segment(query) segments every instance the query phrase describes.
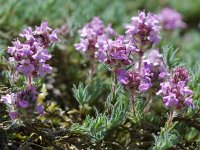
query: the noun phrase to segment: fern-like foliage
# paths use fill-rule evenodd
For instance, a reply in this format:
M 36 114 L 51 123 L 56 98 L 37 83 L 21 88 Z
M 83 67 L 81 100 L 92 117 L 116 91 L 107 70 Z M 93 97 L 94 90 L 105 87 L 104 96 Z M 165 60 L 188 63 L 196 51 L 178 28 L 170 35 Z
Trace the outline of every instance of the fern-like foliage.
M 144 112 L 143 111 L 145 106 L 144 99 L 143 99 L 140 97 L 135 97 L 134 108 L 134 112 L 131 112 L 129 118 L 131 121 L 137 124 L 140 123 L 144 116 Z
M 84 85 L 84 84 L 80 82 L 78 86 L 74 85 L 72 90 L 74 95 L 74 96 L 78 102 L 81 106 L 87 105 L 91 105 L 96 99 L 97 101 L 97 99 L 103 90 L 102 91 L 104 84 L 100 82 L 102 81 L 96 80 L 94 82 L 88 85 Z
M 89 102 L 91 99 L 91 97 L 88 92 L 88 85 L 87 85 L 84 87 L 83 83 L 78 83 L 80 84 L 76 87 L 74 84 L 72 91 L 73 90 L 74 95 L 76 99 L 79 103 L 80 105 L 84 105 L 84 104 Z
M 174 48 L 171 44 L 167 44 L 169 45 L 164 46 L 162 50 L 163 52 L 162 51 L 163 55 L 163 60 L 168 70 L 170 70 L 175 67 L 178 66 L 183 65 L 181 64 L 181 60 L 180 58 L 176 58 L 176 54 L 178 51 L 178 49 L 174 49 Z
M 86 117 L 82 125 L 78 124 L 75 124 L 71 126 L 71 130 L 72 132 L 86 135 L 90 137 L 92 142 L 94 142 L 102 140 L 105 136 L 109 130 L 117 126 L 124 121 L 126 114 L 128 106 L 128 101 L 127 97 L 123 96 L 119 96 L 115 104 L 111 104 L 110 102 L 112 101 L 107 101 L 106 107 L 107 105 L 108 107 L 104 113 L 98 113 L 100 112 L 96 111 L 96 117 L 94 117 L 86 116 Z
M 153 135 L 155 141 L 154 143 L 154 147 L 153 145 L 152 150 L 166 150 L 170 148 L 178 142 L 178 133 L 174 130 L 169 130 L 167 131 L 166 131 L 157 136 L 155 135 Z

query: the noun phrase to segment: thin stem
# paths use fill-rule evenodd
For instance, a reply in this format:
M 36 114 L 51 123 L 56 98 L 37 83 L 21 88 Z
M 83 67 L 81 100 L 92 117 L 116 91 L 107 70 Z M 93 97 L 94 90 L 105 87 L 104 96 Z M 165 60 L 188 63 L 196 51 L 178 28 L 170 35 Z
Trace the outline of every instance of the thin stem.
M 117 82 L 116 73 L 115 75 L 116 71 L 116 68 L 113 72 L 113 81 L 114 79 L 113 84 L 112 90 L 113 96 L 113 100 L 115 98 L 116 92 L 116 88 Z
M 134 112 L 134 101 L 135 95 L 133 91 L 131 94 L 132 109 L 132 112 Z
M 142 58 L 143 57 L 139 56 L 139 63 L 138 72 L 141 72 L 141 70 Z
M 170 114 L 169 118 L 167 122 L 167 128 L 170 128 L 171 126 L 174 115 L 174 110 L 170 110 Z
M 90 65 L 89 76 L 89 82 L 90 84 L 93 80 L 94 72 L 94 62 L 90 61 Z
M 139 53 L 139 62 L 138 71 L 140 74 L 141 71 L 142 59 L 143 54 L 142 49 Z
M 28 83 L 30 87 L 32 84 L 32 77 L 31 74 L 28 78 Z
M 150 94 L 147 98 L 148 103 L 147 104 L 145 108 L 144 109 L 144 113 L 148 113 L 149 112 L 152 101 L 152 98 Z

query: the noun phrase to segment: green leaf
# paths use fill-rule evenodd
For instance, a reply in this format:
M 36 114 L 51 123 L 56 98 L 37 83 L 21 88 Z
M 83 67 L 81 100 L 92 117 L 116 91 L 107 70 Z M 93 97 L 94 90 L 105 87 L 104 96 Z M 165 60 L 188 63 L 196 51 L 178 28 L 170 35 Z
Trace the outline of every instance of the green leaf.
M 162 50 L 163 50 L 163 60 L 166 66 L 169 71 L 175 67 L 178 66 L 182 65 L 181 62 L 180 58 L 176 58 L 176 54 L 178 51 L 178 49 L 174 49 L 172 45 L 171 44 L 167 44 L 169 45 L 164 46 Z

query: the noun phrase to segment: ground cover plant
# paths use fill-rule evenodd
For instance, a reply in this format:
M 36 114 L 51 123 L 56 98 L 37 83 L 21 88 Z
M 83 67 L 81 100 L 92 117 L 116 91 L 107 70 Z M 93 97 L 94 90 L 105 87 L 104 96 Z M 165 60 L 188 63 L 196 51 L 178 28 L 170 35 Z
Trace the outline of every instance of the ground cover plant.
M 107 0 L 79 1 L 64 0 L 56 1 L 52 0 L 42 1 L 28 1 L 24 0 L 18 1 L 1 1 L 0 22 L 0 112 L 0 149 L 19 149 L 23 150 L 30 149 L 42 150 L 47 149 L 51 150 L 78 149 L 121 149 L 125 150 L 144 149 L 154 150 L 175 149 L 200 149 L 200 128 L 199 124 L 200 106 L 200 78 L 199 61 L 200 35 L 199 31 L 200 13 L 198 9 L 200 5 L 199 1 L 189 2 L 185 0 L 181 3 L 173 1 L 133 1 Z

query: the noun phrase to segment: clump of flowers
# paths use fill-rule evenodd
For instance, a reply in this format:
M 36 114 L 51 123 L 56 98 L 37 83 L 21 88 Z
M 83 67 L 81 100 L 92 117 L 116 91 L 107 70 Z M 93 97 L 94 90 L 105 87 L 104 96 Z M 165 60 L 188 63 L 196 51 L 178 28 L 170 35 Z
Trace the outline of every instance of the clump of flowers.
M 19 119 L 24 120 L 28 120 L 34 117 L 34 112 L 36 112 L 41 115 L 44 115 L 43 106 L 39 104 L 36 103 L 37 99 L 38 92 L 37 92 L 35 87 L 34 86 L 30 86 L 25 89 L 25 90 L 15 93 L 8 94 L 4 96 L 2 96 L 1 101 L 6 104 L 7 107 L 9 112 L 9 115 L 12 120 Z
M 123 69 L 117 69 L 116 73 L 117 79 L 121 85 L 125 87 L 130 93 L 131 95 L 132 107 L 132 111 L 134 111 L 134 100 L 135 98 L 138 94 L 147 93 L 147 99 L 148 103 L 143 111 L 148 112 L 151 102 L 152 104 L 152 99 L 151 97 L 159 90 L 160 86 L 160 83 L 165 80 L 164 79 L 166 75 L 165 67 L 162 60 L 162 55 L 156 50 L 151 50 L 149 54 L 148 55 L 143 57 L 141 61 L 141 66 L 139 66 L 139 62 L 136 62 L 133 70 L 131 69 L 127 70 L 122 68 Z
M 126 36 L 118 36 L 114 41 L 105 36 L 101 36 L 97 41 L 95 46 L 99 49 L 94 53 L 99 60 L 99 61 L 104 63 L 108 65 L 116 76 L 116 79 L 131 92 L 132 98 L 133 100 L 136 93 L 146 92 L 149 88 L 153 86 L 151 82 L 152 79 L 156 78 L 155 71 L 156 67 L 152 64 L 148 62 L 142 60 L 142 57 L 145 51 L 146 52 L 148 47 L 153 44 L 157 44 L 160 38 L 159 35 L 160 27 L 158 18 L 155 14 L 149 13 L 145 14 L 145 12 L 140 12 L 138 16 L 132 18 L 132 23 L 126 26 Z M 134 60 L 134 53 L 139 53 L 139 62 Z M 131 65 L 136 67 L 132 70 L 126 68 L 132 68 Z
M 126 67 L 127 67 L 133 63 L 131 56 L 131 54 L 135 49 L 135 47 L 129 41 L 128 42 L 124 36 L 119 36 L 114 40 L 108 39 L 108 38 L 104 36 L 99 39 L 96 45 L 96 46 L 98 49 L 98 50 L 95 54 L 101 63 L 102 62 L 108 66 L 114 75 L 114 80 L 113 93 L 115 93 L 116 84 L 117 80 L 120 80 L 120 82 L 126 82 L 126 78 L 125 80 L 124 77 L 126 73 Z
M 59 41 L 56 30 L 52 30 L 48 25 L 47 22 L 42 22 L 40 26 L 35 29 L 34 31 L 29 27 L 20 34 L 20 38 L 23 38 L 22 42 L 18 39 L 13 42 L 13 46 L 8 48 L 8 52 L 11 57 L 9 58 L 14 64 L 17 72 L 25 76 L 28 82 L 25 86 L 24 90 L 13 93 L 8 94 L 1 97 L 1 101 L 7 105 L 7 109 L 9 113 L 9 115 L 12 120 L 19 119 L 23 121 L 28 121 L 34 117 L 34 111 L 41 115 L 44 115 L 43 106 L 37 103 L 37 98 L 38 94 L 37 89 L 33 82 L 33 78 L 44 77 L 46 74 L 51 73 L 52 67 L 45 62 L 51 58 L 51 56 L 48 51 L 48 48 L 54 43 Z
M 185 68 L 179 67 L 175 69 L 174 69 L 172 73 L 172 76 L 165 82 L 161 83 L 161 88 L 159 92 L 157 94 L 161 95 L 163 97 L 163 101 L 166 107 L 170 109 L 177 110 L 179 110 L 185 107 L 190 107 L 194 108 L 194 105 L 192 101 L 192 92 L 187 85 L 187 84 L 189 80 L 189 76 L 188 72 Z
M 90 60 L 96 59 L 95 58 L 95 54 L 96 50 L 97 50 L 95 46 L 98 40 L 101 36 L 104 36 L 109 37 L 110 35 L 114 35 L 116 34 L 114 30 L 112 29 L 111 25 L 108 25 L 106 28 L 102 20 L 101 21 L 99 17 L 94 17 L 91 22 L 87 23 L 79 32 L 81 37 L 80 43 L 76 44 L 75 43 L 75 48 L 83 54 Z
M 131 22 L 132 23 L 125 26 L 126 32 L 127 35 L 130 36 L 130 39 L 133 40 L 137 48 L 140 55 L 144 55 L 143 54 L 148 46 L 153 44 L 157 44 L 160 39 L 159 33 L 160 31 L 159 19 L 158 16 L 153 14 L 154 13 L 147 13 L 146 15 L 144 11 L 140 11 L 142 12 L 139 12 L 138 16 L 134 17 L 132 17 Z
M 105 27 L 103 23 L 99 18 L 95 17 L 90 23 L 86 24 L 80 32 L 82 38 L 80 43 L 75 45 L 76 49 L 80 51 L 85 54 L 92 63 L 93 58 L 98 58 L 99 62 L 106 64 L 113 74 L 114 79 L 113 82 L 113 89 L 111 92 L 113 100 L 116 94 L 116 88 L 117 80 L 126 90 L 130 94 L 132 103 L 132 109 L 134 112 L 134 102 L 135 96 L 141 95 L 146 97 L 147 104 L 143 112 L 148 112 L 153 98 L 157 94 L 163 96 L 163 101 L 166 107 L 173 111 L 181 109 L 188 106 L 194 108 L 194 105 L 192 101 L 192 92 L 187 85 L 189 80 L 189 76 L 188 71 L 181 67 L 174 69 L 170 75 L 167 71 L 167 62 L 164 62 L 163 55 L 159 53 L 159 51 L 154 49 L 150 51 L 149 47 L 158 43 L 160 39 L 159 33 L 161 28 L 160 23 L 160 16 L 155 15 L 152 13 L 146 13 L 142 10 L 136 17 L 132 17 L 132 22 L 124 27 L 126 30 L 125 35 L 117 35 L 114 40 L 109 37 L 110 33 L 114 33 L 114 31 L 110 28 L 109 32 L 106 32 Z M 170 114 L 170 123 L 172 120 L 174 114 Z M 135 58 L 135 54 L 137 54 Z M 179 25 L 180 28 L 180 22 Z M 182 25 L 183 28 L 183 22 Z
M 172 9 L 167 7 L 168 8 L 163 8 L 161 11 L 159 17 L 160 15 L 160 20 L 163 26 L 163 28 L 168 29 L 166 30 L 171 30 L 175 29 L 184 28 L 186 27 L 186 23 L 184 21 L 183 23 L 182 16 L 182 15 L 176 11 Z
M 172 72 L 172 74 L 168 79 L 168 80 L 160 84 L 161 85 L 161 89 L 157 92 L 157 95 L 161 95 L 163 99 L 163 102 L 166 107 L 166 108 L 170 109 L 170 116 L 167 123 L 167 126 L 170 127 L 172 121 L 174 116 L 174 111 L 177 111 L 182 109 L 186 107 L 189 107 L 194 108 L 194 104 L 192 99 L 193 93 L 191 89 L 189 88 L 187 84 L 189 80 L 189 75 L 188 71 L 185 68 L 181 67 L 177 67 L 179 68 L 175 68 Z
M 131 70 L 131 69 L 127 71 L 125 69 L 121 69 L 117 71 L 117 78 L 120 83 L 133 94 L 136 95 L 137 93 L 141 93 L 148 92 L 151 96 L 152 94 L 154 95 L 160 88 L 160 83 L 163 82 L 167 74 L 166 71 L 164 64 L 162 60 L 162 55 L 157 51 L 159 50 L 151 50 L 150 53 L 142 58 L 142 64 L 140 69 L 139 71 L 139 66 L 138 61 L 135 65 L 134 70 Z
M 52 67 L 48 64 L 45 62 L 51 58 L 51 56 L 48 51 L 49 46 L 56 42 L 60 41 L 59 40 L 57 36 L 56 31 L 51 29 L 46 22 L 42 22 L 40 26 L 36 27 L 35 31 L 32 31 L 32 28 L 29 27 L 23 31 L 20 35 L 21 38 L 26 38 L 21 42 L 18 38 L 17 40 L 13 42 L 13 46 L 12 47 L 8 47 L 8 53 L 11 55 L 10 60 L 11 61 L 15 63 L 16 63 L 16 68 L 18 72 L 24 75 L 28 78 L 37 77 L 42 77 L 49 73 L 51 73 L 52 69 Z
M 160 54 L 158 50 L 154 49 L 149 52 L 149 54 L 145 57 L 144 55 L 143 61 L 143 65 L 142 65 L 144 69 L 144 73 L 142 74 L 147 74 L 148 72 L 148 77 L 149 77 L 151 82 L 151 86 L 148 87 L 151 87 L 151 92 L 156 93 L 160 88 L 160 83 L 164 81 L 165 77 L 167 76 L 166 69 L 166 68 L 163 62 L 162 58 L 162 54 Z
M 124 68 L 132 63 L 131 56 L 131 52 L 136 48 L 131 45 L 131 44 L 127 42 L 124 36 L 120 36 L 115 39 L 116 40 L 111 40 L 104 37 L 105 38 L 100 39 L 96 45 L 97 48 L 98 46 L 98 50 L 95 54 L 99 61 L 104 63 L 108 65 L 109 65 L 110 68 L 114 68 L 114 70 L 121 68 Z

